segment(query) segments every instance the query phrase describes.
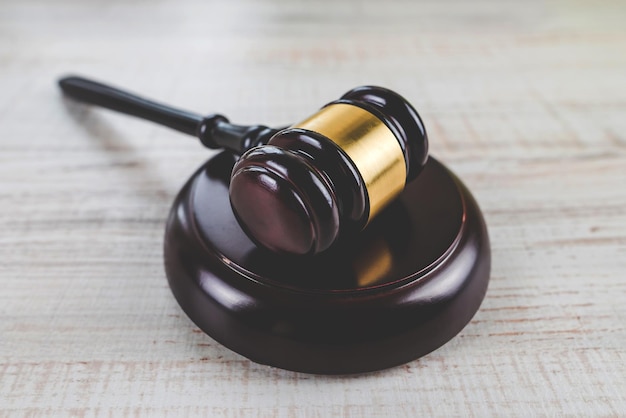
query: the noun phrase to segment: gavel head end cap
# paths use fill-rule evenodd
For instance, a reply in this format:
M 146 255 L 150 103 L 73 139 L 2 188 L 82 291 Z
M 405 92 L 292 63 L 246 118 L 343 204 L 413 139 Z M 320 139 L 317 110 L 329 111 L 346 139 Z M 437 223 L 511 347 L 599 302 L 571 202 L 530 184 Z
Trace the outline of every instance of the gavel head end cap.
M 229 193 L 233 211 L 243 229 L 254 242 L 274 252 L 300 255 L 315 254 L 328 248 L 335 240 L 339 232 L 339 212 L 336 197 L 324 176 L 304 158 L 292 152 L 270 145 L 252 149 L 244 154 L 235 165 L 232 173 Z

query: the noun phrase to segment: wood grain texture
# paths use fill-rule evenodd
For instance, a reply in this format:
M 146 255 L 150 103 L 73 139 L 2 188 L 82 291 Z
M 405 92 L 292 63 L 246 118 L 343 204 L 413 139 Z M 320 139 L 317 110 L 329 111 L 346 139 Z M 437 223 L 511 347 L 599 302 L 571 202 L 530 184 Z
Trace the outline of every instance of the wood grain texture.
M 182 416 L 270 417 L 533 416 L 626 416 L 626 5 L 623 1 L 479 2 L 443 1 L 297 1 L 279 0 L 211 2 L 185 0 L 133 1 L 20 0 L 0 3 L 0 416 Z M 401 367 L 362 376 L 326 377 L 292 373 L 254 364 L 215 343 L 187 320 L 170 293 L 162 268 L 162 236 L 169 205 L 185 178 L 210 155 L 191 139 L 145 122 L 63 101 L 53 81 L 67 71 L 88 75 L 200 112 L 220 111 L 236 122 L 280 125 L 301 119 L 326 102 L 359 84 L 380 84 L 399 91 L 419 109 L 430 133 L 432 154 L 449 165 L 470 187 L 485 212 L 493 247 L 492 281 L 482 308 L 459 336 L 432 354 Z

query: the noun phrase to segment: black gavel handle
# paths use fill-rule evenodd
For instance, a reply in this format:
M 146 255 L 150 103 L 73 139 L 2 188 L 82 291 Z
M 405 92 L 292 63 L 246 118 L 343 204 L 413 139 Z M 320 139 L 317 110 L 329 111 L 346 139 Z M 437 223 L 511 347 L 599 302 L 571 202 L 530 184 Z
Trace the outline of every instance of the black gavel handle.
M 59 79 L 59 86 L 65 94 L 73 99 L 144 119 L 160 124 L 184 133 L 198 137 L 203 145 L 213 149 L 222 148 L 240 154 L 258 145 L 264 144 L 279 130 L 260 125 L 250 126 L 244 126 L 231 124 L 226 117 L 216 114 L 205 116 L 158 103 L 108 85 L 91 80 L 76 76 L 70 76 Z

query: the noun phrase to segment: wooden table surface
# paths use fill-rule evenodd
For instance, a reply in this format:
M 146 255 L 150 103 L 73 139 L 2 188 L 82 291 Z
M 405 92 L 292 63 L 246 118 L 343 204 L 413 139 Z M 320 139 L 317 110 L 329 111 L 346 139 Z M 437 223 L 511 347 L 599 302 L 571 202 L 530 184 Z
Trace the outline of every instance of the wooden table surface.
M 22 0 L 0 2 L 0 416 L 161 416 L 292 417 L 511 416 L 626 416 L 626 4 L 622 1 L 353 1 L 232 0 L 227 2 L 122 0 Z M 453 340 L 431 354 L 403 366 L 367 375 L 330 377 L 300 374 L 258 365 L 226 349 L 201 332 L 183 313 L 169 291 L 162 264 L 163 226 L 174 195 L 196 167 L 212 155 L 192 139 L 152 124 L 63 100 L 54 79 L 69 72 L 92 76 L 198 112 L 222 112 L 236 122 L 280 125 L 296 121 L 358 84 L 380 84 L 399 91 L 420 110 L 430 135 L 432 153 L 454 170 L 471 189 L 485 213 L 492 243 L 493 265 L 488 296 L 470 324 Z

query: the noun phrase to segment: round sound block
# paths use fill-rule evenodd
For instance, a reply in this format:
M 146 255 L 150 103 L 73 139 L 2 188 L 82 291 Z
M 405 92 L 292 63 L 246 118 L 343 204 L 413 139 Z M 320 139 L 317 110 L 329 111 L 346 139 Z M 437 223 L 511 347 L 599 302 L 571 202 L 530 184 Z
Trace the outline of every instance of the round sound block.
M 490 267 L 490 246 L 484 220 L 472 195 L 453 174 L 432 157 L 418 178 L 409 184 L 399 198 L 370 223 L 364 231 L 341 241 L 329 250 L 317 256 L 303 257 L 278 255 L 256 246 L 239 227 L 229 204 L 228 183 L 235 157 L 224 152 L 211 159 L 194 174 L 176 198 L 168 220 L 165 238 L 165 267 L 170 286 L 179 304 L 195 324 L 217 341 L 255 362 L 295 371 L 325 374 L 341 374 L 373 371 L 405 363 L 435 350 L 456 335 L 470 320 L 479 307 L 487 289 Z

